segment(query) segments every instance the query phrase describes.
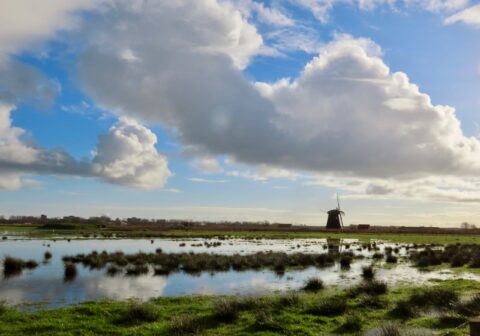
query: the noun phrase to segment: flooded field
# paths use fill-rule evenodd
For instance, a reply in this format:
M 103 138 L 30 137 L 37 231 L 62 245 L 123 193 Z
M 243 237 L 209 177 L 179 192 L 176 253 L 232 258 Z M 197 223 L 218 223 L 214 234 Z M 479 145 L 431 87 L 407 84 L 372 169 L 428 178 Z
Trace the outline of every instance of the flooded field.
M 456 273 L 448 270 L 424 272 L 413 266 L 407 256 L 409 252 L 423 248 L 378 241 L 367 244 L 353 239 L 297 239 L 293 240 L 243 239 L 128 239 L 49 240 L 25 239 L 17 237 L 10 237 L 0 241 L 0 256 L 37 261 L 38 267 L 27 269 L 7 276 L 3 269 L 0 284 L 0 297 L 9 304 L 40 303 L 51 307 L 68 305 L 88 300 L 137 298 L 144 299 L 161 296 L 174 296 L 196 294 L 261 294 L 300 289 L 307 279 L 318 276 L 328 286 L 348 287 L 362 281 L 362 267 L 375 264 L 377 278 L 391 285 L 410 284 L 423 285 L 434 279 L 471 279 L 480 281 L 480 276 L 470 272 Z M 94 251 L 106 255 L 120 251 L 126 255 L 142 253 L 153 255 L 160 253 L 167 258 L 172 254 L 213 254 L 217 256 L 246 256 L 260 252 L 282 256 L 282 253 L 302 255 L 307 254 L 324 254 L 351 255 L 352 259 L 349 267 L 342 267 L 340 260 L 321 266 L 307 264 L 303 267 L 288 267 L 280 271 L 262 267 L 238 270 L 230 267 L 218 271 L 204 270 L 189 272 L 181 268 L 175 268 L 163 274 L 156 273 L 153 265 L 146 263 L 144 271 L 131 275 L 122 268 L 112 273 L 107 267 L 95 267 L 80 263 L 76 263 L 74 276 L 65 278 L 64 256 L 87 255 Z M 386 263 L 383 255 L 391 253 L 397 259 L 397 263 Z M 44 253 L 51 252 L 51 259 L 45 260 Z

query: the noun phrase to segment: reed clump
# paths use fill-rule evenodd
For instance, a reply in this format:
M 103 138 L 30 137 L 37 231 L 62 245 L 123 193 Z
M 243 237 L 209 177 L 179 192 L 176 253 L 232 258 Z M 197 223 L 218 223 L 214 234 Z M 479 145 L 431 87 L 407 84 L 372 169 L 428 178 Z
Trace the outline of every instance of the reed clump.
M 308 279 L 307 279 L 304 286 L 303 285 L 303 290 L 307 291 L 311 291 L 315 292 L 323 289 L 324 288 L 324 284 L 322 280 L 320 278 L 316 277 L 312 277 Z
M 19 258 L 15 258 L 10 256 L 8 256 L 4 258 L 3 263 L 3 269 L 4 277 L 6 278 L 18 275 L 20 275 L 24 269 L 33 269 L 37 267 L 38 263 L 34 260 L 29 260 L 25 261 Z

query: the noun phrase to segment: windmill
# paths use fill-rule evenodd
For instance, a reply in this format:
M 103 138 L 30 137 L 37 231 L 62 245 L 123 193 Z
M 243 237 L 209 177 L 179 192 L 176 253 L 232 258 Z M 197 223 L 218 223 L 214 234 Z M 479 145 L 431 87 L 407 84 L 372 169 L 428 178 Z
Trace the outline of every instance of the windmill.
M 342 217 L 346 214 L 341 210 L 340 206 L 338 192 L 337 194 L 337 208 L 329 211 L 327 211 L 328 217 L 326 227 L 328 229 L 341 229 L 343 226 L 343 221 Z

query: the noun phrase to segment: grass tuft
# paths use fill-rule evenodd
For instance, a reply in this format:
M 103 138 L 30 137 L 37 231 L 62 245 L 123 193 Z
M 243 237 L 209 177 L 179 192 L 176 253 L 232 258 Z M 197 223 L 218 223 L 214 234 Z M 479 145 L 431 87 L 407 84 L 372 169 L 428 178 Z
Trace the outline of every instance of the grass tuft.
M 324 284 L 322 280 L 320 278 L 316 277 L 310 277 L 312 278 L 307 279 L 303 288 L 303 290 L 308 291 L 313 291 L 315 292 L 320 290 L 324 288 Z
M 171 321 L 169 327 L 169 335 L 179 336 L 188 335 L 192 335 L 197 334 L 200 329 L 198 322 L 195 318 L 187 315 L 181 315 L 179 316 L 174 316 Z
M 125 311 L 123 315 L 118 322 L 126 324 L 137 324 L 151 322 L 155 322 L 158 318 L 158 314 L 156 310 L 154 305 L 150 303 L 145 303 L 133 302 Z
M 373 267 L 374 266 L 366 266 L 362 267 L 362 277 L 366 280 L 371 280 L 373 279 L 375 275 L 375 271 Z
M 240 311 L 238 301 L 233 299 L 222 298 L 214 303 L 214 315 L 217 320 L 221 322 L 228 323 L 233 322 L 238 319 Z
M 339 331 L 351 333 L 359 332 L 362 328 L 363 319 L 357 314 L 347 314 L 345 318 L 344 322 L 339 329 Z
M 330 297 L 326 297 L 322 298 L 317 302 L 312 305 L 307 309 L 307 313 L 315 315 L 324 316 L 337 316 L 341 315 L 345 312 L 347 308 L 346 299 L 344 296 L 332 296 Z

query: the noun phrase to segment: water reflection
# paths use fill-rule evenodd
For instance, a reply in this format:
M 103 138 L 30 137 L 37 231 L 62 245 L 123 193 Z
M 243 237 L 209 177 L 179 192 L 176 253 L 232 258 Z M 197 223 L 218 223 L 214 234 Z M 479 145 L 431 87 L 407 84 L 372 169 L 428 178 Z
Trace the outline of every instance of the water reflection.
M 0 257 L 10 255 L 18 258 L 43 260 L 45 251 L 50 251 L 52 255 L 49 261 L 32 270 L 27 269 L 16 277 L 4 278 L 0 283 L 0 297 L 11 304 L 30 302 L 47 302 L 47 306 L 62 306 L 83 301 L 108 298 L 115 299 L 137 298 L 144 299 L 159 296 L 171 296 L 195 294 L 254 294 L 288 290 L 300 288 L 308 277 L 318 276 L 328 285 L 347 287 L 360 282 L 362 267 L 371 263 L 371 259 L 353 260 L 350 270 L 342 270 L 339 264 L 321 269 L 311 267 L 300 270 L 252 271 L 231 271 L 217 273 L 199 272 L 192 274 L 177 272 L 166 274 L 149 267 L 145 273 L 137 276 L 127 276 L 109 269 L 93 270 L 77 265 L 74 270 L 69 270 L 62 260 L 62 256 L 83 253 L 89 253 L 93 250 L 112 252 L 121 250 L 126 253 L 146 252 L 151 253 L 159 248 L 168 253 L 195 251 L 221 254 L 250 253 L 262 251 L 276 251 L 312 253 L 326 253 L 325 246 L 329 252 L 354 251 L 356 255 L 371 256 L 375 249 L 370 250 L 355 240 L 322 239 L 268 240 L 208 240 L 208 246 L 217 241 L 217 248 L 207 247 L 204 240 L 198 239 L 177 240 L 171 239 L 155 239 L 152 244 L 150 240 L 138 239 L 123 239 L 119 240 L 89 240 L 48 242 L 51 247 L 41 240 L 9 240 L 0 242 Z M 433 279 L 465 278 L 480 281 L 480 277 L 471 273 L 455 274 L 449 271 L 423 273 L 403 262 L 390 269 L 377 268 L 376 276 L 391 285 L 402 283 L 424 284 Z M 381 252 L 395 245 L 391 244 L 378 243 L 376 249 Z M 398 256 L 406 255 L 406 248 L 398 246 Z

